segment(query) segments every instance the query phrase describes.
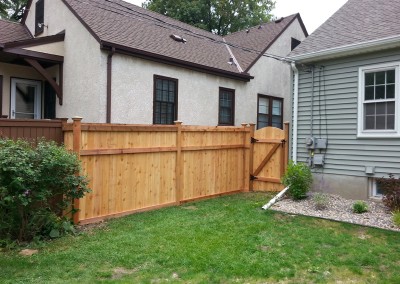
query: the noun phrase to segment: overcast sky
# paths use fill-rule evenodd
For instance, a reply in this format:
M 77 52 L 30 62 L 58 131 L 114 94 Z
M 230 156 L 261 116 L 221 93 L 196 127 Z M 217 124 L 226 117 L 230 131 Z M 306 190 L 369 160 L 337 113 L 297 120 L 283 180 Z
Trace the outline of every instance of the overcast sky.
M 280 18 L 286 16 L 296 13 L 300 13 L 301 16 L 307 29 L 310 34 L 324 22 L 344 4 L 348 1 L 346 0 L 276 0 L 276 8 L 271 12 L 276 16 Z M 125 0 L 125 1 L 141 6 L 143 0 Z

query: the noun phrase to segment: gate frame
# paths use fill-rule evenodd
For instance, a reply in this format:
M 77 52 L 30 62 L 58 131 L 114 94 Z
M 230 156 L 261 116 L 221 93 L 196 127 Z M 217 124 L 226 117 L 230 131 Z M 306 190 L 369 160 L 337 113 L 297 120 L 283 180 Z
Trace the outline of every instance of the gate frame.
M 275 183 L 281 183 L 280 179 L 284 174 L 287 168 L 289 157 L 289 122 L 284 122 L 284 129 L 283 127 L 284 135 L 284 139 L 258 139 L 254 138 L 255 134 L 255 124 L 250 124 L 251 139 L 250 154 L 250 191 L 254 191 L 254 180 Z M 280 158 L 280 178 L 262 177 L 258 176 L 263 169 L 268 163 L 269 161 L 276 152 L 280 146 L 285 148 L 281 151 Z M 254 171 L 254 157 L 255 153 L 254 146 L 257 143 L 274 144 L 273 148 L 268 152 L 261 162 L 258 167 Z

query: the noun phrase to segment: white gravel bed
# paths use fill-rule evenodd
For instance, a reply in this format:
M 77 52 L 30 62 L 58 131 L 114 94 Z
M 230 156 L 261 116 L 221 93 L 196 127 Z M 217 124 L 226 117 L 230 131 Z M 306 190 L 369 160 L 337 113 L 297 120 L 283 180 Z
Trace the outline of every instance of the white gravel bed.
M 400 228 L 393 224 L 392 215 L 380 201 L 365 201 L 368 205 L 368 212 L 360 214 L 353 213 L 352 210 L 355 200 L 349 200 L 336 195 L 332 195 L 326 194 L 328 200 L 326 209 L 318 210 L 315 207 L 315 203 L 311 192 L 310 196 L 303 200 L 299 201 L 294 201 L 288 198 L 284 198 L 280 200 L 270 208 L 273 210 L 289 213 L 316 217 L 333 220 L 374 227 L 396 231 L 400 232 Z

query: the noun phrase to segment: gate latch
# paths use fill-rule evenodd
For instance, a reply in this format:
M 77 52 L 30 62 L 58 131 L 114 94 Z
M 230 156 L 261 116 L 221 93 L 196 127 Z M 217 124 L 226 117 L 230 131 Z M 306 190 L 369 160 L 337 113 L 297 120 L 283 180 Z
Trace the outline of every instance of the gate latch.
M 253 144 L 259 141 L 260 140 L 253 138 L 255 137 L 251 137 L 251 143 Z

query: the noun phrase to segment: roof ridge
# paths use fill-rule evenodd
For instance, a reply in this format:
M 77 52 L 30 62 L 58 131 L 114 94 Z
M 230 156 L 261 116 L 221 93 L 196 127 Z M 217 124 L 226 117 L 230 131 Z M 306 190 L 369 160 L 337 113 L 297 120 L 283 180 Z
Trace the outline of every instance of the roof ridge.
M 195 30 L 195 31 L 211 35 L 212 36 L 217 37 L 222 39 L 223 37 L 206 30 L 200 28 L 165 15 L 142 7 L 129 2 L 127 2 L 123 0 L 105 0 L 105 2 L 107 2 L 111 4 L 118 5 L 126 9 L 128 9 L 134 12 L 144 14 L 149 17 L 156 18 L 156 19 L 161 21 L 166 22 L 166 24 L 174 25 L 178 24 L 185 27 L 180 27 L 189 30 Z M 128 6 L 132 6 L 136 8 L 134 9 L 138 9 L 141 11 L 136 11 L 130 7 Z M 122 16 L 130 18 L 130 17 L 126 15 L 122 15 Z M 94 2 L 96 0 L 90 0 L 90 2 Z M 159 18 L 163 18 L 164 19 L 159 19 Z M 97 7 L 101 9 L 103 8 Z M 192 32 L 194 31 L 189 31 Z
M 289 16 L 279 18 L 279 19 L 268 21 L 270 22 L 265 22 L 261 23 L 258 25 L 253 26 L 246 29 L 239 30 L 235 32 L 225 35 L 224 38 L 228 36 L 229 36 L 249 30 L 258 29 L 259 26 L 262 25 L 266 25 L 274 23 L 277 20 L 281 19 L 281 18 L 285 19 L 293 16 L 294 17 L 295 17 L 300 14 L 298 13 L 294 13 L 296 14 L 287 15 Z

